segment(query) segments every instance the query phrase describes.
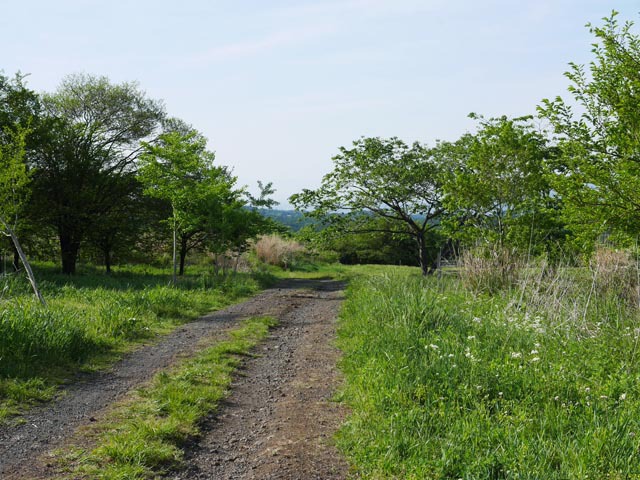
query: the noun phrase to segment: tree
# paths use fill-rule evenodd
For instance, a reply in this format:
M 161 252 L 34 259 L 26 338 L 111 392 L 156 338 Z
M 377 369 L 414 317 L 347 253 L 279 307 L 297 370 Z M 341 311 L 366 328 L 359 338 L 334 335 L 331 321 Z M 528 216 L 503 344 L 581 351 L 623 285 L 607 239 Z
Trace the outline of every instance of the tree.
M 570 81 L 569 91 L 577 106 L 571 106 L 558 96 L 555 100 L 545 99 L 539 109 L 540 115 L 549 120 L 557 135 L 557 144 L 561 153 L 555 165 L 551 184 L 565 202 L 565 216 L 572 229 L 581 235 L 586 249 L 599 234 L 606 232 L 620 232 L 634 237 L 640 234 L 640 199 L 637 194 L 640 189 L 640 90 L 640 38 L 632 32 L 632 22 L 618 24 L 617 13 L 613 12 L 609 18 L 605 18 L 603 27 L 587 26 L 596 39 L 592 49 L 594 56 L 587 69 L 583 66 L 572 63 L 565 75 Z
M 47 135 L 30 159 L 36 170 L 34 177 L 34 202 L 40 219 L 56 229 L 59 239 L 63 273 L 75 274 L 78 252 L 87 235 L 100 219 L 126 200 L 127 192 L 122 192 L 123 178 L 135 171 L 135 161 L 142 151 L 141 141 L 152 137 L 164 116 L 164 109 L 160 103 L 149 99 L 133 83 L 111 84 L 107 78 L 84 75 L 73 75 L 64 79 L 57 92 L 43 96 L 43 104 L 48 118 Z
M 25 152 L 19 154 L 21 157 L 24 153 L 28 155 L 38 144 L 42 132 L 41 111 L 41 104 L 38 95 L 26 87 L 25 75 L 18 73 L 12 79 L 0 74 L 0 142 L 14 152 L 9 155 L 15 154 L 13 147 L 9 147 L 16 141 L 24 147 Z M 29 229 L 36 229 L 29 221 L 28 215 L 29 211 L 27 201 L 21 204 L 19 215 L 14 216 L 17 221 L 11 225 L 16 238 L 23 238 L 27 236 Z M 19 269 L 20 261 L 20 255 L 14 243 L 10 241 L 14 254 L 13 265 L 15 270 Z
M 19 128 L 14 132 L 6 131 L 4 137 L 0 143 L 0 231 L 11 238 L 13 244 L 24 266 L 35 294 L 41 303 L 46 306 L 46 302 L 39 291 L 35 277 L 25 254 L 20 244 L 16 231 L 20 213 L 21 212 L 29 194 L 28 186 L 29 178 L 24 160 L 26 131 Z
M 429 255 L 428 232 L 437 229 L 445 211 L 442 201 L 441 185 L 444 166 L 437 163 L 426 148 L 418 143 L 409 146 L 397 138 L 383 139 L 377 137 L 356 139 L 351 149 L 340 147 L 340 153 L 333 158 L 334 169 L 323 178 L 321 186 L 316 190 L 306 189 L 290 198 L 291 203 L 299 210 L 312 209 L 309 215 L 322 219 L 333 228 L 345 233 L 364 233 L 377 230 L 410 236 L 414 241 L 420 265 L 424 276 L 436 268 L 436 259 Z M 393 227 L 372 228 L 365 223 L 370 215 L 381 217 L 390 221 Z
M 181 271 L 184 271 L 184 258 L 189 249 L 188 241 L 195 235 L 206 230 L 205 222 L 209 219 L 213 212 L 219 210 L 216 204 L 229 193 L 235 180 L 224 167 L 213 166 L 214 154 L 206 150 L 206 138 L 193 129 L 186 132 L 180 129 L 161 134 L 156 144 L 145 144 L 145 152 L 140 159 L 139 178 L 145 186 L 145 193 L 149 196 L 165 200 L 171 205 L 171 214 L 169 221 L 173 234 L 172 246 L 173 270 L 172 281 L 175 286 L 177 273 L 178 240 L 181 235 Z
M 100 221 L 95 223 L 87 233 L 86 238 L 87 243 L 98 255 L 97 260 L 104 265 L 106 274 L 110 274 L 115 258 L 130 257 L 132 247 L 139 243 L 142 235 L 151 228 L 157 228 L 158 224 L 156 220 L 158 215 L 156 204 L 142 194 L 143 188 L 133 172 L 128 175 L 124 175 L 119 178 L 119 185 L 121 192 L 120 201 L 107 212 L 100 217 Z M 119 187 L 118 185 L 114 185 L 114 189 Z
M 481 239 L 487 244 L 501 248 L 508 246 L 523 249 L 529 249 L 556 238 L 558 226 L 556 221 L 558 199 L 553 197 L 546 174 L 548 161 L 552 155 L 552 150 L 547 145 L 546 137 L 531 124 L 531 117 L 510 119 L 506 117 L 486 119 L 471 113 L 470 117 L 479 120 L 479 128 L 475 134 L 467 133 L 454 143 L 440 143 L 434 154 L 451 167 L 444 187 L 446 198 L 445 203 L 451 213 L 447 221 L 454 236 L 474 243 Z

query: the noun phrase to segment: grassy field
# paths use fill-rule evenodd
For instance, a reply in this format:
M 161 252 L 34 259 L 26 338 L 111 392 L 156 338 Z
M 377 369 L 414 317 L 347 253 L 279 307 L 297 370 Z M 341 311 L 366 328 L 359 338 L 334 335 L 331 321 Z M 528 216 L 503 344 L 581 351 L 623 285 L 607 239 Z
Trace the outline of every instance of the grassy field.
M 176 289 L 168 285 L 169 276 L 166 271 L 147 267 L 117 269 L 110 277 L 86 267 L 79 275 L 71 277 L 57 274 L 53 266 L 39 265 L 38 272 L 43 292 L 48 302 L 48 308 L 41 307 L 34 299 L 26 280 L 21 277 L 7 277 L 1 280 L 3 287 L 0 302 L 0 422 L 36 401 L 42 401 L 51 398 L 60 382 L 66 381 L 75 371 L 98 368 L 112 361 L 133 345 L 149 340 L 188 320 L 238 301 L 260 289 L 261 285 L 254 277 L 244 274 L 222 279 L 193 268 L 194 272 L 181 279 Z M 270 275 L 263 274 L 260 279 L 265 282 L 273 279 Z
M 415 270 L 389 268 L 364 274 L 352 282 L 341 318 L 339 344 L 344 353 L 342 367 L 347 381 L 341 396 L 353 412 L 339 433 L 338 444 L 363 478 L 452 479 L 612 479 L 640 478 L 640 368 L 638 346 L 640 339 L 640 317 L 625 282 L 606 277 L 612 272 L 564 269 L 554 272 L 525 269 L 514 286 L 490 294 L 466 289 L 455 273 L 423 280 Z

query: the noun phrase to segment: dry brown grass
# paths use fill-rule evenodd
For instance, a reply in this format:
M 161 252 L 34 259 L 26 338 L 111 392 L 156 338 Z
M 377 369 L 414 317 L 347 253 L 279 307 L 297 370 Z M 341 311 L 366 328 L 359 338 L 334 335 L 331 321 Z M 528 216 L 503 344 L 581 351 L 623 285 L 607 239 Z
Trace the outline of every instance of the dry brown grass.
M 597 249 L 591 259 L 589 266 L 592 273 L 594 286 L 595 291 L 605 294 L 615 294 L 627 301 L 634 306 L 638 306 L 640 278 L 640 272 L 637 261 L 629 251 L 602 247 Z
M 515 286 L 518 281 L 520 272 L 524 266 L 524 261 L 513 250 L 494 247 L 479 247 L 463 252 L 458 261 L 464 286 L 470 290 L 477 293 L 481 292 L 492 293 Z
M 303 255 L 306 251 L 305 247 L 297 241 L 283 238 L 277 235 L 264 235 L 256 243 L 254 248 L 258 259 L 263 262 L 268 264 L 282 267 L 286 269 L 290 268 L 295 261 Z

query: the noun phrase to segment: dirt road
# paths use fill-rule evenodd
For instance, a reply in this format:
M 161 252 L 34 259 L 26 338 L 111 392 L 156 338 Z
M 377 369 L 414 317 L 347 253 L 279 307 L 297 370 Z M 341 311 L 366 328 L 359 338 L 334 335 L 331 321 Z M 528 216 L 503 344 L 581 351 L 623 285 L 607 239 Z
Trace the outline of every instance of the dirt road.
M 189 353 L 203 337 L 215 335 L 250 316 L 273 315 L 281 321 L 267 341 L 258 347 L 258 356 L 247 360 L 232 386 L 231 394 L 214 415 L 204 421 L 202 438 L 187 449 L 185 470 L 173 473 L 166 478 L 177 479 L 338 479 L 346 478 L 348 467 L 333 446 L 331 438 L 344 415 L 340 406 L 331 401 L 339 381 L 335 365 L 339 353 L 332 344 L 335 334 L 335 320 L 342 297 L 342 284 L 334 281 L 288 280 L 276 288 L 267 290 L 247 301 L 183 326 L 157 343 L 130 354 L 108 372 L 86 376 L 67 388 L 57 401 L 34 410 L 27 415 L 23 424 L 11 427 L 0 427 L 0 479 L 51 478 L 54 473 L 47 464 L 46 453 L 63 445 L 79 428 L 89 423 L 130 390 L 149 380 L 154 373 L 169 366 L 179 357 Z

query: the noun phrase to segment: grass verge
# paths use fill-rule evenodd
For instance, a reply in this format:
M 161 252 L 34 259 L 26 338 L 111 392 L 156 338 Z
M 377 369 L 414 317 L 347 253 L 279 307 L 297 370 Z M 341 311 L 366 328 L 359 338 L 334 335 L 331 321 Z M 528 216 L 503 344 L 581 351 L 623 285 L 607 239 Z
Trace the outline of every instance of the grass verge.
M 85 478 L 106 479 L 141 479 L 152 478 L 180 466 L 183 454 L 181 447 L 199 434 L 199 423 L 206 415 L 215 410 L 220 400 L 225 396 L 234 371 L 251 349 L 267 336 L 269 328 L 277 324 L 272 316 L 247 319 L 236 329 L 229 331 L 226 339 L 204 349 L 193 357 L 182 362 L 169 371 L 157 373 L 148 386 L 139 390 L 98 424 L 92 428 L 97 447 L 87 451 L 77 449 L 64 460 L 69 474 L 76 478 L 79 474 Z
M 637 358 L 640 341 L 640 322 L 636 310 L 628 310 L 619 296 L 597 295 L 572 272 L 491 296 L 466 292 L 457 278 L 430 279 L 389 269 L 384 273 L 355 279 L 349 287 L 339 329 L 339 345 L 345 354 L 341 364 L 347 383 L 341 395 L 353 413 L 338 434 L 338 444 L 363 478 L 450 479 L 560 479 L 577 478 L 610 479 L 637 478 L 640 467 L 640 363 Z
M 196 273 L 182 277 L 176 289 L 168 286 L 166 272 L 158 269 L 118 269 L 110 277 L 90 270 L 73 277 L 57 274 L 45 265 L 38 270 L 43 292 L 49 304 L 45 309 L 34 300 L 26 280 L 20 277 L 6 277 L 0 299 L 0 423 L 35 402 L 48 400 L 53 396 L 59 383 L 68 381 L 79 370 L 90 370 L 106 365 L 137 344 L 148 341 L 178 325 L 209 312 L 239 301 L 262 288 L 252 276 L 239 274 L 232 278 L 215 278 L 205 273 Z

